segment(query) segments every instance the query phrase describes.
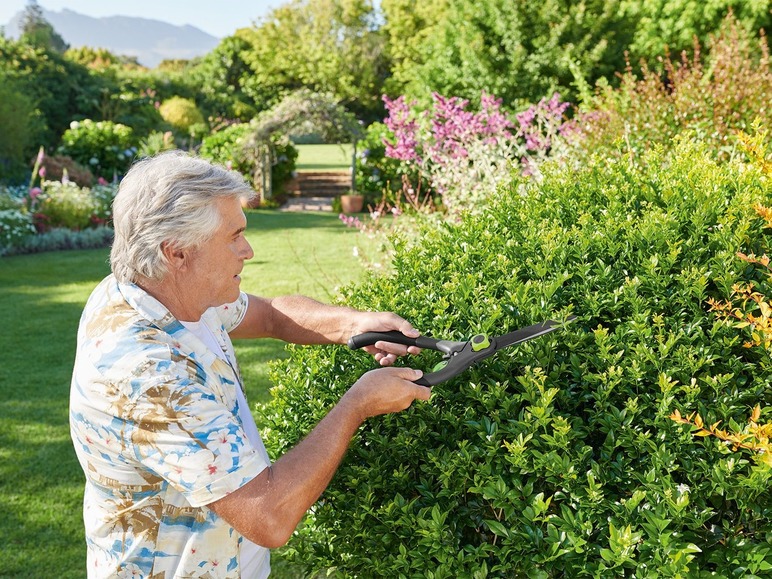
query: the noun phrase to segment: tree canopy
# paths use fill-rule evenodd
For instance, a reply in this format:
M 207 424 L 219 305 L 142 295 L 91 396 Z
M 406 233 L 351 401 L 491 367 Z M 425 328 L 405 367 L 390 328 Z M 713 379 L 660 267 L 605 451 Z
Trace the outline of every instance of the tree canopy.
M 22 38 L 31 45 L 52 50 L 58 53 L 62 54 L 70 47 L 59 34 L 58 34 L 50 23 L 44 18 L 42 10 L 36 0 L 29 0 L 22 16 L 22 22 L 21 26 L 22 34 Z

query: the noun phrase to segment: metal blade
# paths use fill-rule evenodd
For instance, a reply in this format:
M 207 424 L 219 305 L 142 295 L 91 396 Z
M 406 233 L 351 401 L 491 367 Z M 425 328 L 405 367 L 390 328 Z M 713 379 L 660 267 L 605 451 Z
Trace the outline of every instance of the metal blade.
M 497 350 L 503 348 L 530 340 L 546 334 L 563 327 L 564 323 L 550 320 L 536 324 L 499 336 L 495 338 Z M 575 320 L 577 316 L 570 316 L 566 319 L 566 323 Z

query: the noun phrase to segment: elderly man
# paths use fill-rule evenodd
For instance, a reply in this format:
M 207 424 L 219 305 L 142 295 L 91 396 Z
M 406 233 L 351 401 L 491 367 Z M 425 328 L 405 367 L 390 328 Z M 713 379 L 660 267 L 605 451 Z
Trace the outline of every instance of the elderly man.
M 248 408 L 230 338 L 272 337 L 299 344 L 340 344 L 360 332 L 396 330 L 415 337 L 419 333 L 394 313 L 375 313 L 325 305 L 304 297 L 262 298 L 240 292 L 240 272 L 253 252 L 244 235 L 246 220 L 240 200 L 254 194 L 237 174 L 176 151 L 137 162 L 124 178 L 114 203 L 115 240 L 111 252 L 111 274 L 92 292 L 81 319 L 71 393 L 70 422 L 75 449 L 86 477 L 84 511 L 89 577 L 266 577 L 270 570 L 268 549 L 284 545 L 303 516 L 327 486 L 358 427 L 369 417 L 404 410 L 416 399 L 428 400 L 430 391 L 413 383 L 422 373 L 409 368 L 380 368 L 362 376 L 298 446 L 271 464 Z M 403 346 L 379 342 L 368 350 L 384 367 L 409 351 Z

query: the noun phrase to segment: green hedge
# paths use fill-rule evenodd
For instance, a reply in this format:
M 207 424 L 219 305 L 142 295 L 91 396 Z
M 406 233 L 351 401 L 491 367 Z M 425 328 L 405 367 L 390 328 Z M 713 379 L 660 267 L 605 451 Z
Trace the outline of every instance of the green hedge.
M 374 277 L 349 291 L 346 301 L 355 307 L 398 311 L 426 334 L 461 340 L 479 332 L 496 334 L 573 312 L 579 319 L 564 330 L 499 354 L 450 382 L 435 387 L 431 401 L 399 414 L 370 420 L 360 431 L 334 480 L 291 544 L 290 554 L 314 567 L 338 569 L 343 576 L 434 577 L 604 577 L 759 576 L 772 569 L 772 499 L 769 467 L 713 438 L 699 438 L 668 417 L 677 408 L 684 414 L 698 410 L 707 423 L 744 424 L 757 402 L 764 407 L 760 422 L 772 422 L 772 368 L 766 353 L 742 348 L 743 335 L 708 312 L 707 297 L 725 299 L 738 279 L 756 274 L 734 256 L 737 250 L 761 253 L 769 240 L 751 206 L 772 193 L 758 173 L 739 164 L 717 165 L 705 149 L 684 140 L 668 156 L 654 151 L 638 169 L 626 160 L 594 160 L 576 171 L 546 165 L 543 182 L 519 181 L 500 194 L 483 214 L 425 231 L 418 244 L 398 246 L 392 274 Z M 270 448 L 278 455 L 297 442 L 371 363 L 366 354 L 339 348 L 290 347 L 290 358 L 274 368 L 274 400 L 263 410 Z M 409 362 L 429 370 L 438 359 L 431 352 Z

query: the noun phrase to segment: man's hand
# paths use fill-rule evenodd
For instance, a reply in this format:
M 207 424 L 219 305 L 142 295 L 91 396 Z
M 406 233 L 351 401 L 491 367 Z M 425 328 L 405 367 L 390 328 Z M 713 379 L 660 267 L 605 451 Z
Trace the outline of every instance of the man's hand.
M 344 406 L 351 405 L 361 421 L 374 416 L 401 411 L 407 408 L 416 400 L 430 400 L 431 388 L 414 384 L 424 373 L 419 370 L 408 368 L 382 368 L 367 372 L 356 381 L 342 398 L 340 404 Z
M 409 322 L 396 314 L 389 312 L 357 312 L 353 322 L 351 336 L 367 332 L 383 332 L 396 330 L 407 336 L 414 338 L 419 336 L 420 332 L 414 328 Z M 362 348 L 372 355 L 381 366 L 390 366 L 395 362 L 397 357 L 409 354 L 416 355 L 421 352 L 421 348 L 382 341 L 378 341 L 373 345 Z

